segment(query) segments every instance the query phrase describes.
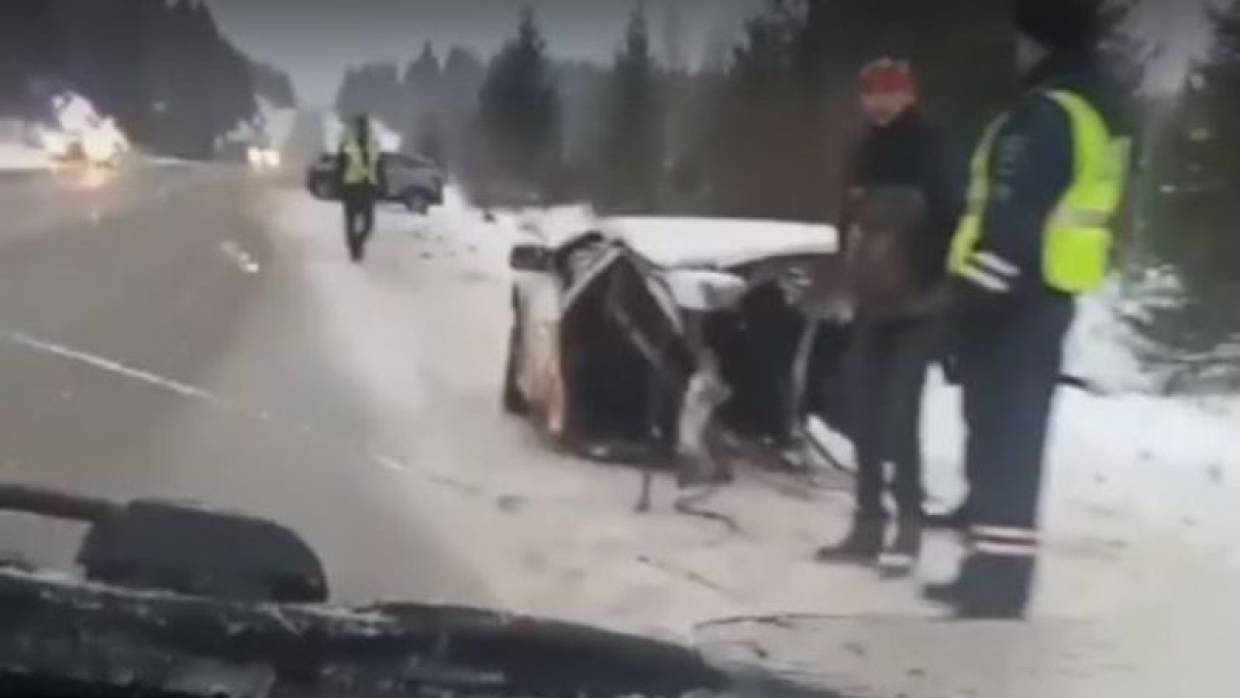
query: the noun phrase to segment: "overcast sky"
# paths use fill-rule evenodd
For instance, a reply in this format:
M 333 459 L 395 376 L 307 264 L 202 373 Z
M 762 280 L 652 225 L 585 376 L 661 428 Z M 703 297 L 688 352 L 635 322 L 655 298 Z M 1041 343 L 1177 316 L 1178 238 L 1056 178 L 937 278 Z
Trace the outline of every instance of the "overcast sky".
M 520 6 L 533 5 L 553 54 L 563 57 L 608 60 L 619 46 L 628 14 L 639 0 L 207 0 L 225 33 L 250 55 L 289 72 L 303 101 L 313 104 L 330 104 L 345 68 L 370 60 L 389 59 L 403 63 L 417 55 L 426 41 L 432 42 L 442 58 L 450 44 L 458 43 L 474 47 L 484 55 L 490 54 L 513 34 Z M 1166 53 L 1150 73 L 1153 86 L 1168 88 L 1178 85 L 1187 62 L 1202 52 L 1207 42 L 1204 17 L 1199 5 L 1209 0 L 1147 0 L 1135 25 L 1149 38 L 1167 42 Z M 763 0 L 645 0 L 655 50 L 665 51 L 663 32 L 670 4 L 674 2 L 682 28 L 683 55 L 690 64 L 697 64 L 712 40 L 736 38 L 743 18 Z
M 635 0 L 207 0 L 224 32 L 250 55 L 290 72 L 304 101 L 321 104 L 331 102 L 345 68 L 374 59 L 392 59 L 403 63 L 417 55 L 425 42 L 432 41 L 441 58 L 453 43 L 471 46 L 487 56 L 514 34 L 520 7 L 528 4 L 534 8 L 551 50 L 557 57 L 607 59 L 617 50 Z M 737 37 L 743 17 L 762 0 L 674 0 L 683 30 L 683 52 L 687 60 L 696 65 L 712 36 Z M 664 51 L 663 30 L 671 0 L 644 0 L 656 50 Z

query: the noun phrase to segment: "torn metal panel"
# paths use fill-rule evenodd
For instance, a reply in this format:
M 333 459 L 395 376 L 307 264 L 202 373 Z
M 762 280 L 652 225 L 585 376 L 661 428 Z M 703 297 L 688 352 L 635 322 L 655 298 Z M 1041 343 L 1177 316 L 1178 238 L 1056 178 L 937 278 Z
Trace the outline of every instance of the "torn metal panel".
M 522 345 L 541 355 L 516 358 L 555 374 L 544 393 L 526 397 L 559 415 L 552 433 L 572 443 L 645 442 L 671 457 L 684 448 L 700 454 L 706 429 L 716 423 L 741 436 L 774 444 L 789 439 L 806 388 L 810 319 L 802 304 L 822 286 L 814 277 L 824 257 L 838 248 L 832 228 L 756 222 L 656 219 L 605 219 L 584 235 L 560 235 L 565 245 L 551 249 L 552 268 L 541 275 L 518 279 L 517 297 L 543 296 L 558 288 L 558 311 L 553 317 L 542 311 L 537 326 L 518 316 L 515 334 L 550 331 L 554 348 Z M 586 447 L 585 453 L 609 452 L 614 449 Z M 698 387 L 713 385 L 715 390 L 691 390 L 696 378 Z

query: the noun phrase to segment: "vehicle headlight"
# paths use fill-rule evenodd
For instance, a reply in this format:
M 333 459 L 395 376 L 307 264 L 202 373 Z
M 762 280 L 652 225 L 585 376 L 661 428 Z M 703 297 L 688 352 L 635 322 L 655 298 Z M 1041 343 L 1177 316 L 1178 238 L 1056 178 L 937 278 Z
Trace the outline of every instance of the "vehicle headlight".
M 265 162 L 268 167 L 275 169 L 280 168 L 282 160 L 280 152 L 274 149 L 268 149 L 265 153 Z

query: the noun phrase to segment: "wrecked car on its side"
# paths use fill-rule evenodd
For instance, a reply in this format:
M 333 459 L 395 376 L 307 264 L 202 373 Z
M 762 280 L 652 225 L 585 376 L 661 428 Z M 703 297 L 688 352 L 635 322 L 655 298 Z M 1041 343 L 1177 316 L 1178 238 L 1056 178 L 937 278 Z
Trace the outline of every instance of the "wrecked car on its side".
M 829 334 L 817 330 L 805 305 L 808 288 L 821 286 L 838 260 L 838 232 L 829 225 L 747 220 L 660 217 L 597 218 L 580 209 L 546 213 L 522 226 L 523 237 L 512 249 L 510 260 L 514 273 L 512 299 L 513 319 L 502 400 L 509 412 L 528 416 L 559 442 L 593 457 L 623 459 L 670 454 L 701 438 L 696 432 L 710 421 L 753 443 L 779 445 L 791 436 L 806 404 L 807 372 L 824 362 L 809 360 L 809 354 L 836 351 Z

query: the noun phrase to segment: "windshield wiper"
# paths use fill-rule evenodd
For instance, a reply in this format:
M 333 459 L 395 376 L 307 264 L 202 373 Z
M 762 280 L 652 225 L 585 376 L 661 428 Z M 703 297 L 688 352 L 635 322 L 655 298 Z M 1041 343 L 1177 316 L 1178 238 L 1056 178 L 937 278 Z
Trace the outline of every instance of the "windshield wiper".
M 24 486 L 0 485 L 0 511 L 20 512 L 90 524 L 90 528 L 78 551 L 76 560 L 88 579 L 136 588 L 160 589 L 221 599 L 252 601 L 319 602 L 328 599 L 328 587 L 322 564 L 309 545 L 295 533 L 272 522 L 232 513 L 218 512 L 190 505 L 142 499 L 123 503 Z
M 264 667 L 268 674 L 247 675 L 248 686 L 268 675 L 278 683 L 336 687 L 347 695 L 367 695 L 383 686 L 403 692 L 429 686 L 474 691 L 488 689 L 506 694 L 571 695 L 580 692 L 613 695 L 628 693 L 676 695 L 697 689 L 720 689 L 728 682 L 690 648 L 576 625 L 474 609 L 406 604 L 349 610 L 310 605 L 227 602 L 160 592 L 130 590 L 0 567 L 0 615 L 8 621 L 0 640 L 0 674 L 67 676 L 110 682 L 118 675 L 163 690 L 168 680 L 207 663 L 223 675 L 240 667 Z

